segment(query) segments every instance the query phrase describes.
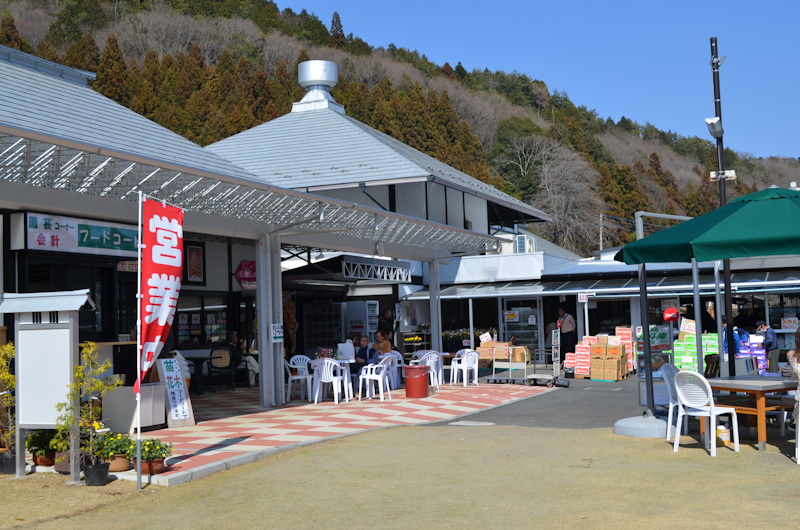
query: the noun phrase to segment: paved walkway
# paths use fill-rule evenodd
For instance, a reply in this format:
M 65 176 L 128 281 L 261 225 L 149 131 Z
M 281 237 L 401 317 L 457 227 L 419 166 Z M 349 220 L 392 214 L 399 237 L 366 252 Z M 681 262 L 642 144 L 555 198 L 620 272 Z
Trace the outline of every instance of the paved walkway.
M 165 473 L 152 477 L 153 484 L 172 485 L 196 479 L 212 473 L 257 460 L 285 449 L 373 429 L 446 420 L 555 390 L 541 386 L 504 385 L 486 384 L 478 387 L 442 386 L 437 394 L 421 399 L 407 399 L 404 389 L 392 392 L 393 399 L 382 402 L 377 399 L 335 404 L 330 399 L 317 405 L 298 400 L 291 401 L 287 406 L 266 410 L 259 407 L 257 389 L 238 389 L 234 391 L 220 391 L 192 397 L 193 407 L 198 424 L 192 427 L 157 430 L 143 433 L 143 438 L 157 437 L 174 445 L 174 455 L 166 462 L 169 466 Z M 135 479 L 135 471 L 117 474 L 118 478 Z

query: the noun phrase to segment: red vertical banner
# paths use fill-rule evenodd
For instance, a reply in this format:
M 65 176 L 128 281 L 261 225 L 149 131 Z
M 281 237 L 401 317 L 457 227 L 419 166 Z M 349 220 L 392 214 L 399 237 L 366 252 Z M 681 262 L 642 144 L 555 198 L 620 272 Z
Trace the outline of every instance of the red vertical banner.
M 140 315 L 141 321 L 141 357 L 139 365 L 142 379 L 155 362 L 163 348 L 173 322 L 180 290 L 183 267 L 183 227 L 184 213 L 182 209 L 145 198 L 142 205 L 142 253 Z

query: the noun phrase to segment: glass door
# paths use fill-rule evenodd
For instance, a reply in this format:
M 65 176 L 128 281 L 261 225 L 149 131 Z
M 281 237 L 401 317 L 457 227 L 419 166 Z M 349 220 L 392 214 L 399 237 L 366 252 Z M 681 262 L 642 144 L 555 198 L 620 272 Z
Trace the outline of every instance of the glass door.
M 539 349 L 540 319 L 537 299 L 519 300 L 513 300 L 505 299 L 504 302 L 503 320 L 505 325 L 505 340 L 510 343 L 513 337 L 516 346 L 527 346 L 532 353 Z

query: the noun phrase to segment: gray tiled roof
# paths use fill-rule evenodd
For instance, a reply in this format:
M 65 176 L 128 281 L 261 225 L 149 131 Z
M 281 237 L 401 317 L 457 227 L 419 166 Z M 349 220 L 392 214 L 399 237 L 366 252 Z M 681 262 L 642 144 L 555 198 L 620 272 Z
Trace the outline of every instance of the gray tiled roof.
M 227 176 L 257 182 L 257 178 L 231 162 L 101 95 L 88 86 L 43 71 L 17 65 L 5 60 L 0 61 L 0 125 L 6 128 L 75 142 L 118 154 L 127 159 L 133 158 L 160 167 L 179 167 L 194 174 Z
M 431 178 L 446 186 L 454 187 L 516 211 L 532 218 L 551 220 L 550 216 L 474 178 L 352 118 L 328 109 L 293 112 L 208 146 L 207 150 L 214 152 L 273 184 L 286 188 L 312 191 L 358 184 L 397 183 L 408 181 L 423 181 Z

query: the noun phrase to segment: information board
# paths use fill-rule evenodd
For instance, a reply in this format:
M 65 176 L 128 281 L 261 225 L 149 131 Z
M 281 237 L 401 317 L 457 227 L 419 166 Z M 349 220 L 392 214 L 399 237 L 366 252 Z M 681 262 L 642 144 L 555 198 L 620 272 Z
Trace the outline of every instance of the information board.
M 138 228 L 134 225 L 127 225 L 40 213 L 26 213 L 26 245 L 28 250 L 32 250 L 131 257 L 137 258 Z

